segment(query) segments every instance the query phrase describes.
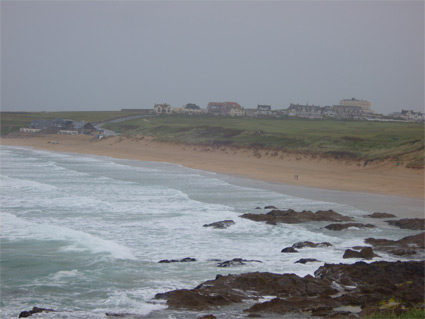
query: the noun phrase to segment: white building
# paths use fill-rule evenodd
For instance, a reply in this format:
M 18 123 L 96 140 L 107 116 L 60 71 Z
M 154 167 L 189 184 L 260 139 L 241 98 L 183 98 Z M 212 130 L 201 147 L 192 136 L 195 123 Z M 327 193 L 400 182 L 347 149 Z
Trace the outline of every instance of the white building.
M 421 122 L 425 121 L 425 117 L 424 113 L 420 112 L 416 112 L 412 110 L 402 110 L 400 117 L 408 121 L 417 122 Z
M 172 109 L 171 106 L 165 103 L 163 104 L 156 104 L 154 105 L 154 109 L 156 114 L 170 114 L 172 113 Z
M 42 129 L 28 128 L 20 128 L 20 132 L 29 133 L 36 133 L 42 131 Z
M 341 100 L 339 105 L 343 106 L 360 107 L 364 113 L 372 113 L 371 108 L 371 104 L 369 101 L 363 100 L 358 100 L 354 98 L 350 98 L 352 99 L 345 99 Z
M 245 110 L 242 108 L 232 107 L 230 110 L 229 115 L 233 117 L 238 117 L 245 116 Z

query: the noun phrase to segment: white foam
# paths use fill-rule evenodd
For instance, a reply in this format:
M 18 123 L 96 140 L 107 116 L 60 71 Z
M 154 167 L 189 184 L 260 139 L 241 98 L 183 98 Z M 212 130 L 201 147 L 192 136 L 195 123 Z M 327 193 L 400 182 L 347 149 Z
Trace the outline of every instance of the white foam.
M 122 259 L 137 260 L 130 248 L 113 241 L 100 238 L 85 232 L 65 227 L 43 223 L 32 222 L 8 213 L 1 213 L 1 214 L 1 236 L 11 241 L 28 240 L 58 240 L 64 242 L 63 250 L 70 250 L 83 251 L 88 250 L 94 253 L 107 253 L 112 257 L 118 259 Z

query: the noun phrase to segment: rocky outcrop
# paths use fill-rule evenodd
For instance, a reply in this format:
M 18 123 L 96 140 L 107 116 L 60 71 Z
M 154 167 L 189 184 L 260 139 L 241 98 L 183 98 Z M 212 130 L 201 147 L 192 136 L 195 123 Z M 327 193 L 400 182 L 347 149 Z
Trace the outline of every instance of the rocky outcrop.
M 208 281 L 191 290 L 177 290 L 161 294 L 157 294 L 155 298 L 160 299 L 167 299 L 168 308 L 177 309 L 205 310 L 218 305 L 225 305 L 237 302 L 241 302 L 244 299 L 256 299 L 262 296 L 275 296 L 284 297 L 295 296 L 299 297 L 306 296 L 312 296 L 324 294 L 329 295 L 338 292 L 330 286 L 328 282 L 309 276 L 302 278 L 294 274 L 285 274 L 281 275 L 277 274 L 256 272 L 237 275 L 217 276 L 215 280 Z
M 273 210 L 265 214 L 257 214 L 249 213 L 241 215 L 240 217 L 248 219 L 255 221 L 264 222 L 275 225 L 278 223 L 290 223 L 288 224 L 299 223 L 317 221 L 327 221 L 336 222 L 349 221 L 353 219 L 349 217 L 339 214 L 332 210 L 322 211 L 318 211 L 315 213 L 308 211 L 297 212 L 291 209 L 283 211 L 284 210 Z
M 411 219 L 404 219 L 387 221 L 388 224 L 404 229 L 419 230 L 425 230 L 425 219 L 415 218 Z
M 232 267 L 237 266 L 246 265 L 247 262 L 253 262 L 262 263 L 261 261 L 257 260 L 248 260 L 240 258 L 234 258 L 234 259 L 218 263 L 217 267 Z
M 408 236 L 396 241 L 393 240 L 369 238 L 365 239 L 365 243 L 372 245 L 375 249 L 387 252 L 396 255 L 400 256 L 407 255 L 413 255 L 417 254 L 417 251 L 425 249 L 425 232 L 412 236 Z
M 32 310 L 27 311 L 23 311 L 20 313 L 18 318 L 23 318 L 32 316 L 33 314 L 45 312 L 56 312 L 54 311 L 56 310 L 43 308 L 33 307 Z
M 376 305 L 381 301 L 395 298 L 403 304 L 409 306 L 422 303 L 424 299 L 424 279 L 425 261 L 411 261 L 409 262 L 378 262 L 370 263 L 358 262 L 352 265 L 340 264 L 325 264 L 314 273 L 314 277 L 309 275 L 302 277 L 292 274 L 277 274 L 256 272 L 237 275 L 217 276 L 215 280 L 208 281 L 191 290 L 182 289 L 156 295 L 156 299 L 165 299 L 170 309 L 206 310 L 214 307 L 243 302 L 243 300 L 257 300 L 264 296 L 274 296 L 272 300 L 255 304 L 245 311 L 251 313 L 268 313 L 285 314 L 293 312 L 310 311 L 325 317 L 330 314 L 344 318 L 349 318 L 354 315 L 348 312 L 341 313 L 335 308 L 343 306 L 359 306 L 363 308 Z
M 375 255 L 372 248 L 370 247 L 366 247 L 364 248 L 363 248 L 359 251 L 348 249 L 345 252 L 343 256 L 344 259 L 351 258 L 358 258 L 370 260 L 377 256 L 378 255 Z
M 220 221 L 209 224 L 204 224 L 203 227 L 210 227 L 218 229 L 224 229 L 229 227 L 235 224 L 236 223 L 232 220 L 222 220 L 224 221 Z
M 361 228 L 359 229 L 366 228 L 373 228 L 377 227 L 371 224 L 353 223 L 346 223 L 344 224 L 332 224 L 325 226 L 326 229 L 335 231 L 339 231 L 353 227 L 354 228 Z
M 365 217 L 374 218 L 391 218 L 396 217 L 395 215 L 383 212 L 374 212 L 374 213 L 369 215 L 365 215 Z
M 195 262 L 196 260 L 195 258 L 187 257 L 179 260 L 173 259 L 169 260 L 167 259 L 161 260 L 157 263 L 169 263 L 186 262 Z
M 307 247 L 311 248 L 322 247 L 328 247 L 333 245 L 328 242 L 316 243 L 315 243 L 308 241 L 304 241 L 302 242 L 298 242 L 294 244 L 291 247 L 287 247 L 281 250 L 282 253 L 295 253 L 299 251 L 296 249 L 299 249 Z

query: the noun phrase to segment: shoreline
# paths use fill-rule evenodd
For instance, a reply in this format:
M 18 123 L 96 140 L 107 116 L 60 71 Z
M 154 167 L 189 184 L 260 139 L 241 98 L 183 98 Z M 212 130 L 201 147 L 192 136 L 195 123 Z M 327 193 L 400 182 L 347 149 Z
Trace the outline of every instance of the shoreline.
M 105 156 L 120 159 L 159 162 L 177 164 L 189 168 L 207 171 L 242 179 L 247 179 L 274 184 L 278 186 L 292 186 L 321 189 L 331 191 L 356 192 L 370 194 L 393 196 L 414 199 L 424 199 L 424 169 L 408 169 L 391 162 L 369 164 L 365 167 L 359 163 L 349 162 L 341 160 L 303 157 L 299 155 L 265 150 L 242 149 L 229 146 L 212 146 L 177 144 L 156 141 L 148 137 L 142 137 L 126 138 L 121 136 L 104 138 L 100 141 L 91 136 L 69 136 L 53 135 L 33 135 L 1 138 L 0 144 L 7 146 L 20 146 L 43 150 Z

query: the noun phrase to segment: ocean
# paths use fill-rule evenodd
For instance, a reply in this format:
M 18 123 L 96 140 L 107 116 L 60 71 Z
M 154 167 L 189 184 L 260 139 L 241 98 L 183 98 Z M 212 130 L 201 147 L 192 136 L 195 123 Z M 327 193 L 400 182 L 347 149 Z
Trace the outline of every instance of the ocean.
M 381 220 L 372 220 L 363 216 L 372 212 L 339 202 L 312 199 L 301 192 L 296 196 L 273 190 L 248 181 L 238 182 L 236 178 L 186 168 L 174 164 L 121 160 L 105 157 L 41 151 L 27 148 L 1 146 L 1 220 L 1 318 L 16 318 L 21 311 L 29 310 L 34 306 L 53 309 L 58 312 L 42 314 L 42 318 L 106 318 L 105 313 L 130 314 L 125 318 L 197 318 L 203 314 L 213 313 L 219 318 L 243 318 L 241 309 L 230 307 L 202 313 L 196 312 L 167 310 L 163 301 L 152 300 L 156 293 L 183 288 L 192 288 L 206 280 L 214 279 L 217 274 L 252 272 L 294 273 L 301 276 L 311 274 L 324 263 L 353 263 L 359 260 L 342 258 L 345 249 L 364 244 L 364 239 L 368 237 L 398 239 L 419 232 L 398 229 Z M 357 222 L 376 223 L 377 229 L 353 229 L 340 232 L 323 229 L 330 222 L 316 223 L 269 225 L 240 218 L 242 213 L 269 212 L 264 207 L 271 205 L 280 209 L 309 210 L 314 211 L 332 209 L 341 214 L 354 217 Z M 283 254 L 281 250 L 297 242 L 306 240 L 317 242 L 329 242 L 334 246 L 323 248 L 305 248 L 297 254 Z M 241 266 L 226 268 L 217 267 L 218 262 L 234 258 L 261 260 Z M 232 219 L 236 223 L 227 229 L 206 228 L 202 225 L 227 219 Z M 157 263 L 164 259 L 181 259 L 187 257 L 195 258 L 196 262 L 178 263 Z M 303 264 L 295 263 L 299 258 L 317 258 L 320 262 Z M 381 257 L 373 260 L 404 260 L 380 252 Z

